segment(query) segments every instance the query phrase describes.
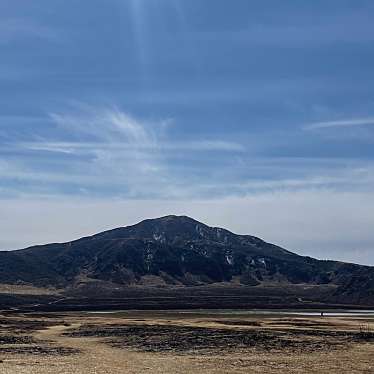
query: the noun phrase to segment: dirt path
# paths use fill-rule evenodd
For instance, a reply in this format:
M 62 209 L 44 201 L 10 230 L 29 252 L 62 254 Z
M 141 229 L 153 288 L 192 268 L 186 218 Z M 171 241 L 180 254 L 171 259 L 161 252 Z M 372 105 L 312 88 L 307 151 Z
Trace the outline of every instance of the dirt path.
M 114 374 L 119 373 L 131 373 L 150 372 L 151 367 L 147 365 L 144 359 L 144 355 L 138 353 L 125 351 L 113 348 L 99 340 L 90 338 L 74 338 L 61 335 L 67 330 L 73 328 L 77 328 L 81 325 L 78 323 L 68 327 L 64 326 L 55 326 L 37 333 L 34 337 L 44 340 L 51 340 L 55 342 L 59 345 L 74 348 L 82 351 L 78 355 L 65 358 L 56 358 L 56 361 L 64 361 L 64 367 L 58 364 L 55 373 L 108 373 Z M 37 373 L 42 373 L 39 369 Z M 153 370 L 151 372 L 158 372 Z

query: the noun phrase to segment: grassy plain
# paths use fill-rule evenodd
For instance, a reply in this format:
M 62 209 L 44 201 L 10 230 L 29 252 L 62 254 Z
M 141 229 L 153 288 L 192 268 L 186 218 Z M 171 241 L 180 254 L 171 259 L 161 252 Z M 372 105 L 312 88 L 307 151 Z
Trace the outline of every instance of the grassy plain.
M 187 311 L 183 312 L 143 311 L 130 311 L 121 313 L 99 314 L 77 313 L 56 314 L 52 313 L 6 314 L 0 316 L 0 374 L 23 374 L 122 373 L 301 373 L 374 373 L 374 319 L 367 316 L 313 316 L 285 314 L 249 314 L 242 312 Z

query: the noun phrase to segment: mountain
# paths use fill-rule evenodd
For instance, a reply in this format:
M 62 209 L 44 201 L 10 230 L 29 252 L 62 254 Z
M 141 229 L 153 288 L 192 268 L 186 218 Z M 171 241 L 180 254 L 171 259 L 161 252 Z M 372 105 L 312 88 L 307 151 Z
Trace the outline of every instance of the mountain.
M 118 228 L 70 242 L 36 246 L 21 250 L 0 252 L 0 284 L 22 284 L 71 290 L 84 289 L 91 285 L 113 288 L 135 286 L 150 286 L 167 287 L 225 285 L 238 286 L 258 286 L 275 285 L 279 287 L 293 285 L 326 287 L 330 290 L 328 296 L 330 300 L 340 302 L 374 304 L 374 268 L 370 267 L 333 261 L 323 261 L 299 255 L 250 235 L 238 235 L 221 228 L 211 227 L 185 216 L 168 216 L 160 218 L 145 220 L 132 226 Z

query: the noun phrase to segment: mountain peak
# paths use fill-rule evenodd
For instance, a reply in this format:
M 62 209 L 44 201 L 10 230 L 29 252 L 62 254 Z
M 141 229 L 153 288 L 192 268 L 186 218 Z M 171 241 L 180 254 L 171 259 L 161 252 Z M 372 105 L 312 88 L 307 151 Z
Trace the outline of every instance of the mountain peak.
M 144 220 L 134 225 L 123 228 L 123 231 L 131 232 L 136 237 L 143 237 L 155 239 L 157 237 L 162 237 L 164 242 L 174 241 L 176 238 L 195 239 L 199 236 L 203 235 L 203 232 L 209 233 L 207 232 L 214 230 L 214 229 L 190 217 L 183 215 L 168 215 L 162 217 Z
M 30 284 L 74 287 L 84 278 L 88 278 L 92 281 L 126 285 L 140 285 L 152 278 L 169 285 L 204 285 L 216 282 L 226 282 L 239 283 L 244 285 L 271 284 L 278 282 L 285 284 L 331 284 L 335 292 L 336 286 L 345 285 L 340 290 L 350 297 L 350 292 L 356 292 L 361 283 L 352 283 L 359 276 L 364 276 L 369 286 L 374 278 L 374 269 L 330 261 L 326 262 L 300 256 L 255 237 L 247 235 L 238 235 L 219 227 L 210 227 L 187 216 L 167 215 L 167 216 L 145 220 L 134 225 L 115 229 L 71 242 L 32 247 L 21 251 L 0 253 L 0 282 L 25 282 Z
M 147 219 L 140 222 L 133 226 L 148 224 L 146 223 L 151 223 L 155 225 L 182 225 L 180 226 L 187 225 L 199 225 L 208 226 L 188 216 L 184 215 L 168 215 L 164 216 L 155 218 Z
M 201 224 L 202 223 L 188 216 L 184 215 L 165 215 L 167 216 L 156 217 L 158 218 L 147 219 L 143 221 L 139 222 L 141 223 L 146 221 L 163 222 L 182 222 L 180 223 L 186 222 L 190 222 L 197 223 Z
M 188 242 L 206 240 L 213 242 L 226 242 L 241 237 L 223 229 L 209 226 L 185 215 L 168 215 L 166 216 L 144 220 L 134 225 L 119 228 L 101 233 L 93 236 L 92 239 L 138 239 L 154 241 L 164 244 L 174 244 L 182 242 Z

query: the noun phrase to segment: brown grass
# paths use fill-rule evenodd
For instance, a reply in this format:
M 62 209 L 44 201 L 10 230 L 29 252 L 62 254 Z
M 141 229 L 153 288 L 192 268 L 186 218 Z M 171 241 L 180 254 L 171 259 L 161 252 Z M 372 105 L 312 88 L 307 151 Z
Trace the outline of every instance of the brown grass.
M 66 374 L 71 373 L 94 374 L 166 373 L 271 373 L 374 373 L 374 340 L 370 337 L 359 340 L 360 326 L 369 326 L 369 333 L 374 326 L 374 321 L 342 317 L 308 318 L 304 317 L 294 318 L 277 316 L 271 317 L 234 317 L 209 314 L 195 316 L 191 314 L 182 315 L 169 313 L 165 315 L 159 312 L 131 312 L 117 315 L 92 315 L 73 313 L 62 316 L 45 315 L 1 317 L 0 335 L 21 338 L 6 347 L 10 350 L 0 353 L 0 374 Z M 257 344 L 238 344 L 237 337 L 267 336 Z M 19 353 L 16 348 L 34 346 L 45 347 L 44 353 L 32 352 Z M 269 337 L 293 342 L 272 348 L 266 345 Z M 18 324 L 33 326 L 28 332 L 21 328 L 16 328 Z M 163 349 L 169 342 L 173 341 L 172 349 Z M 224 345 L 230 343 L 234 343 L 226 350 Z M 311 350 L 304 347 L 320 347 Z M 10 337 L 5 343 L 13 342 Z M 215 342 L 214 333 L 219 341 Z M 149 344 L 153 344 L 149 351 Z

